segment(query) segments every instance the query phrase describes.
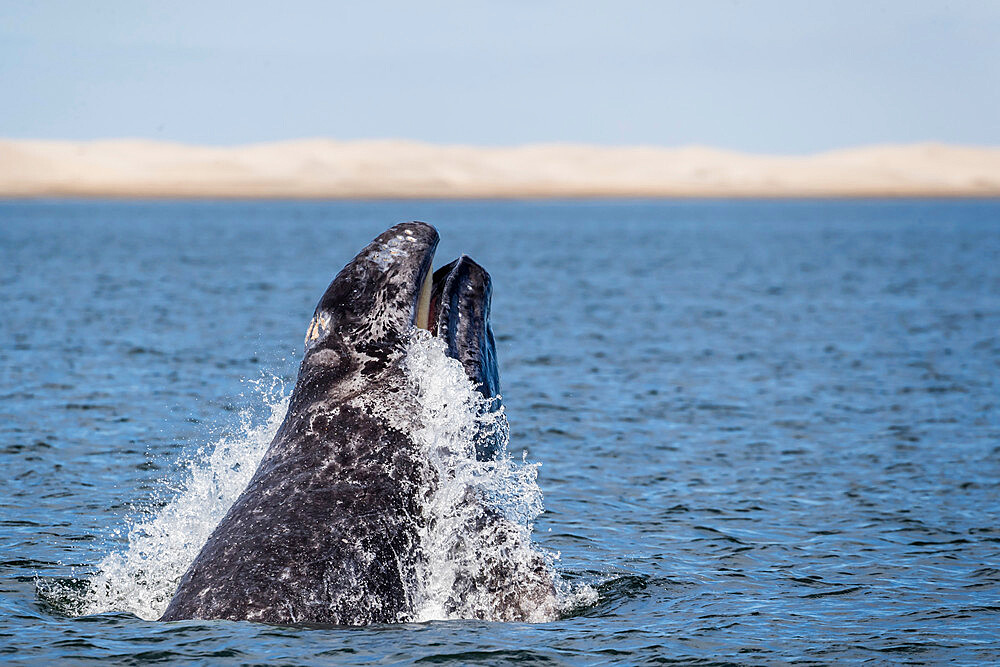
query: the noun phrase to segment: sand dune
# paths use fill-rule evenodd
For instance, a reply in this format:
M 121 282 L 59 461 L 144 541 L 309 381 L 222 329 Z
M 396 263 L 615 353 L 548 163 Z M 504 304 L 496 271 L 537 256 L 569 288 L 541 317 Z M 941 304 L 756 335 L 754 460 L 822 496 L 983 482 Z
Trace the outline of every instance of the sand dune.
M 140 140 L 111 140 L 84 142 L 0 140 L 0 197 L 82 196 L 87 197 L 265 197 L 368 198 L 421 197 L 465 198 L 490 197 L 715 197 L 900 196 L 1000 196 L 1000 148 L 979 148 L 934 144 L 870 146 L 803 156 L 761 156 L 706 148 L 606 147 L 560 144 L 544 144 L 507 148 L 434 145 L 407 141 L 340 141 L 312 139 L 234 147 L 204 147 Z

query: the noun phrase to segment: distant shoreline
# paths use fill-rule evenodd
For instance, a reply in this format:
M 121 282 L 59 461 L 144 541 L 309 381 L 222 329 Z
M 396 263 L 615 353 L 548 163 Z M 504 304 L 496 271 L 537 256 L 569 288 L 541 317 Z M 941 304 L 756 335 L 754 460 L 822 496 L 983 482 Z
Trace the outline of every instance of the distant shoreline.
M 976 201 L 989 202 L 1000 201 L 1000 194 L 895 194 L 803 195 L 654 195 L 518 196 L 315 196 L 173 195 L 96 194 L 33 194 L 29 195 L 0 193 L 0 204 L 25 203 L 95 203 L 99 202 L 118 203 L 161 203 L 165 204 L 189 202 L 207 203 L 304 202 L 310 203 L 337 202 L 351 203 L 380 202 L 489 202 L 564 203 L 605 202 L 613 203 L 640 202 L 837 202 L 950 201 Z
M 1000 198 L 1000 148 L 923 144 L 860 147 L 803 156 L 763 156 L 706 148 L 613 147 L 547 144 L 502 148 L 435 145 L 404 141 L 338 141 L 315 139 L 231 147 L 205 147 L 140 140 L 108 140 L 84 142 L 0 140 L 0 198 L 7 199 L 326 200 L 451 199 L 459 200 L 654 199 L 807 199 Z

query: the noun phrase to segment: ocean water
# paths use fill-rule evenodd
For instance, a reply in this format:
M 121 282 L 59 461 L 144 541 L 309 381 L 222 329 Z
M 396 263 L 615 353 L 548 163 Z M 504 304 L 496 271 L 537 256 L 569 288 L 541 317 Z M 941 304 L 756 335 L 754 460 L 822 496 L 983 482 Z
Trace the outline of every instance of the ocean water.
M 1000 201 L 773 201 L 769 202 L 5 202 L 0 212 L 0 661 L 29 663 L 378 664 L 927 663 L 984 664 L 1000 659 Z M 465 251 L 485 266 L 494 278 L 494 314 L 513 468 L 532 507 L 534 547 L 550 555 L 572 598 L 555 621 L 506 623 L 455 619 L 353 628 L 272 627 L 247 622 L 151 622 L 158 587 L 182 559 L 183 538 L 203 531 L 280 418 L 315 302 L 340 267 L 382 229 L 407 218 L 426 220 L 442 232 L 437 266 Z

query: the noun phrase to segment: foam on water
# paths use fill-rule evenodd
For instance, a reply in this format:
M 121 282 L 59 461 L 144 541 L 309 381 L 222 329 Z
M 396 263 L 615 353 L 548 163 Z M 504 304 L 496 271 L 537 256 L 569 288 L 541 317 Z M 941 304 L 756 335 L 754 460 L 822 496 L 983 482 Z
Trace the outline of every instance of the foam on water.
M 445 344 L 421 330 L 412 337 L 403 366 L 417 405 L 415 440 L 426 464 L 415 590 L 410 593 L 415 607 L 410 621 L 465 619 L 548 621 L 564 610 L 586 602 L 594 593 L 588 586 L 571 590 L 554 568 L 558 555 L 544 553 L 531 543 L 532 522 L 543 511 L 542 496 L 536 480 L 538 465 L 512 459 L 507 448 L 509 433 L 504 409 L 490 411 L 488 401 L 477 392 L 458 361 L 447 356 Z M 39 582 L 40 593 L 49 599 L 62 598 L 61 606 L 81 614 L 128 612 L 149 620 L 161 617 L 183 575 L 252 476 L 285 415 L 289 398 L 272 384 L 269 390 L 259 387 L 268 413 L 263 423 L 256 423 L 249 411 L 241 413 L 240 428 L 182 462 L 187 471 L 171 499 L 158 509 L 139 509 L 122 530 L 128 544 L 104 557 L 82 590 Z M 484 436 L 496 440 L 500 454 L 495 461 L 476 461 L 475 440 Z
M 202 447 L 183 463 L 187 471 L 174 497 L 157 511 L 141 510 L 126 523 L 127 547 L 110 553 L 99 563 L 81 602 L 80 613 L 129 612 L 143 619 L 154 620 L 162 615 L 181 578 L 226 513 L 245 488 L 283 419 L 288 406 L 288 397 L 273 381 L 268 389 L 258 384 L 268 412 L 266 420 L 256 426 L 248 408 L 240 413 L 240 427 L 234 435 L 224 436 L 212 445 Z
M 508 430 L 504 410 L 489 412 L 488 403 L 473 387 L 459 361 L 447 356 L 445 343 L 419 330 L 411 341 L 406 359 L 406 371 L 418 399 L 420 428 L 412 435 L 426 458 L 430 473 L 424 493 L 424 517 L 420 538 L 423 556 L 419 564 L 414 619 L 418 621 L 466 618 L 543 621 L 555 619 L 560 609 L 558 577 L 553 566 L 554 556 L 542 553 L 531 544 L 532 521 L 542 512 L 542 496 L 536 481 L 538 464 L 513 461 L 507 450 Z M 496 460 L 485 462 L 475 460 L 475 440 L 478 436 L 498 438 L 500 454 Z

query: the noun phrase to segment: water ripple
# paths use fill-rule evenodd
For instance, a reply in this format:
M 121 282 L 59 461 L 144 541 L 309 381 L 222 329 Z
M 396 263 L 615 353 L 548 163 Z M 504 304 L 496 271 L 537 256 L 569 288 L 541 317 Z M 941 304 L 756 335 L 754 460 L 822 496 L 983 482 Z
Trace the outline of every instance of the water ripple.
M 1000 203 L 988 201 L 899 201 L 853 202 L 197 202 L 0 202 L 0 454 L 6 475 L 0 492 L 0 649 L 3 658 L 42 664 L 164 661 L 207 664 L 409 663 L 502 664 L 826 664 L 846 662 L 991 664 L 1000 660 L 997 622 L 1000 450 Z M 71 597 L 53 592 L 83 586 L 101 559 L 126 545 L 125 520 L 140 507 L 161 508 L 185 471 L 177 462 L 234 431 L 244 410 L 267 417 L 245 380 L 267 375 L 293 379 L 305 321 L 332 271 L 390 222 L 414 218 L 432 221 L 442 231 L 441 257 L 466 252 L 488 267 L 495 281 L 494 320 L 513 450 L 536 461 L 546 511 L 535 520 L 534 533 L 568 579 L 594 586 L 597 595 L 550 624 L 530 625 L 455 621 L 360 628 L 276 628 L 243 623 L 155 624 L 125 613 L 75 617 Z

